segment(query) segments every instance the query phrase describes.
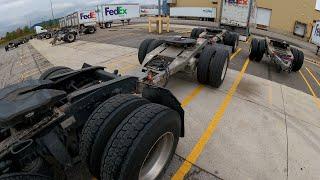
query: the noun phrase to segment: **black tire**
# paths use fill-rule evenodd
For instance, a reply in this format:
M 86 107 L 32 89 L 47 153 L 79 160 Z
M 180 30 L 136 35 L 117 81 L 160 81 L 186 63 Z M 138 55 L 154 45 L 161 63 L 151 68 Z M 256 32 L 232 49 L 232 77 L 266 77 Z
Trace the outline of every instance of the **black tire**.
M 95 28 L 90 26 L 89 28 L 88 26 L 88 34 L 94 34 L 96 30 Z
M 293 63 L 292 66 L 292 71 L 295 72 L 299 71 L 302 67 L 304 63 L 304 53 L 301 51 L 295 48 L 291 48 L 291 51 L 294 57 Z
M 105 28 L 107 28 L 107 29 L 112 27 L 112 23 L 111 22 L 107 22 L 106 24 L 105 22 Z
M 0 176 L 0 180 L 51 180 L 54 178 L 52 178 L 45 176 L 37 174 L 23 173 L 10 173 L 12 174 L 7 174 Z
M 262 62 L 261 61 L 266 51 L 266 40 L 259 40 L 259 46 L 256 58 L 255 60 L 258 62 Z
M 239 35 L 236 33 L 232 33 L 228 31 L 227 31 L 224 37 L 224 44 L 232 47 L 232 52 L 235 52 L 237 49 L 239 42 Z
M 191 30 L 193 31 L 191 33 L 190 38 L 195 39 L 197 39 L 197 35 L 199 28 L 195 28 Z
M 51 34 L 46 34 L 45 37 L 46 39 L 50 39 L 51 38 Z
M 147 54 L 147 51 L 149 46 L 151 42 L 155 40 L 156 39 L 145 39 L 140 45 L 138 53 L 138 59 L 140 64 L 142 64 Z
M 64 41 L 68 43 L 70 43 L 75 42 L 76 38 L 76 35 L 73 33 L 67 33 L 64 37 Z
M 250 50 L 249 59 L 251 60 L 255 60 L 257 58 L 258 54 L 259 44 L 259 40 L 255 38 L 253 38 L 251 42 Z
M 205 29 L 201 28 L 199 28 L 196 35 L 196 39 L 200 37 L 200 33 L 201 35 L 204 31 L 205 33 Z
M 198 64 L 197 65 L 197 78 L 199 83 L 203 84 L 207 84 L 209 79 L 209 67 L 211 60 L 215 53 L 215 49 L 211 46 L 206 46 L 203 51 L 202 51 L 200 55 Z
M 148 47 L 147 54 L 151 52 L 157 48 L 164 43 L 166 42 L 163 40 L 155 40 L 153 41 L 152 41 Z
M 55 66 L 57 67 L 53 67 L 47 70 L 43 73 L 42 74 L 39 79 L 40 80 L 47 80 L 53 77 L 64 73 L 70 72 L 73 70 L 67 67 L 61 66 Z
M 139 179 L 140 170 L 143 164 L 146 159 L 150 152 L 154 152 L 152 147 L 160 147 L 156 142 L 163 142 L 159 138 L 169 136 L 171 141 L 168 140 L 164 142 L 171 142 L 169 147 L 165 147 L 161 146 L 162 148 L 167 150 L 163 165 L 159 168 L 157 173 L 154 173 L 156 176 L 149 179 L 156 179 L 160 177 L 168 166 L 173 156 L 178 143 L 181 131 L 181 122 L 179 114 L 175 111 L 167 107 L 157 104 L 146 104 L 137 109 L 128 116 L 118 127 L 109 141 L 104 153 L 102 161 L 101 174 L 101 179 L 115 179 L 120 180 L 135 179 Z
M 223 82 L 225 78 L 229 64 L 230 58 L 229 59 L 229 54 L 227 50 L 221 48 L 217 48 L 215 54 L 210 63 L 209 70 L 209 80 L 208 84 L 213 87 L 215 88 L 219 88 Z
M 107 100 L 98 107 L 91 115 L 85 125 L 82 131 L 80 143 L 80 156 L 82 160 L 86 163 L 90 171 L 94 176 L 99 177 L 100 175 L 100 170 L 101 160 L 103 153 L 108 141 L 115 130 L 122 121 L 131 113 L 136 109 L 141 106 L 145 104 L 149 103 L 149 101 L 143 98 L 136 96 L 128 94 L 121 94 L 113 97 Z

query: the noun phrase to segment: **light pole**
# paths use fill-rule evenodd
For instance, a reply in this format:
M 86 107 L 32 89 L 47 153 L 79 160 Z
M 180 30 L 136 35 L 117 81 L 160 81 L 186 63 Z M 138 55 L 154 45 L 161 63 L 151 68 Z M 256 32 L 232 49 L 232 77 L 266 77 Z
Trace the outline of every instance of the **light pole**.
M 158 0 L 158 15 L 161 16 L 161 0 Z
M 50 0 L 51 7 L 52 17 L 53 19 L 51 20 L 55 20 L 54 19 L 53 7 L 52 0 Z

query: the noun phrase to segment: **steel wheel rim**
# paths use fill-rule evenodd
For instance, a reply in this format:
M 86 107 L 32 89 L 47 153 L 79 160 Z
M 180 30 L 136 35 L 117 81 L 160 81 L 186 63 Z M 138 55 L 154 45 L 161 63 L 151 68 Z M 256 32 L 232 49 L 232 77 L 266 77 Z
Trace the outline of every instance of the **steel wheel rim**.
M 224 80 L 226 73 L 228 65 L 228 61 L 226 58 L 224 65 L 221 77 L 221 80 Z
M 69 33 L 68 38 L 71 42 L 74 38 L 75 37 L 71 34 L 70 35 Z
M 169 132 L 168 132 L 164 134 L 163 134 L 153 145 L 149 151 L 140 169 L 139 176 L 139 180 L 152 180 L 157 178 L 160 174 L 161 173 L 170 157 L 171 152 L 174 145 L 174 137 L 173 133 Z

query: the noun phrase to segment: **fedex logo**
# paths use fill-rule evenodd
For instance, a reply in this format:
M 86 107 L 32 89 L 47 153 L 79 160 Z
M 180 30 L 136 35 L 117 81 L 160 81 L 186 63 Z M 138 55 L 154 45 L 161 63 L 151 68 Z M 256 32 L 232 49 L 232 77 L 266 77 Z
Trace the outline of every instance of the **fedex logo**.
M 92 19 L 96 18 L 96 13 L 93 11 L 88 12 L 90 13 L 82 13 L 84 12 L 80 13 L 80 19 Z
M 115 9 L 111 9 L 108 7 L 105 8 L 105 14 L 108 16 L 109 15 L 113 16 L 111 15 L 123 15 L 127 14 L 127 9 L 126 9 L 122 7 L 118 7 Z

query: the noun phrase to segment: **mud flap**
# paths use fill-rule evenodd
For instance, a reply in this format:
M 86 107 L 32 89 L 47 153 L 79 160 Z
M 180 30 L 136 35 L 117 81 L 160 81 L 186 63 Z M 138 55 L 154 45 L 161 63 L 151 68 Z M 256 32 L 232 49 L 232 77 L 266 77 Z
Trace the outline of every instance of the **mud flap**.
M 184 111 L 180 103 L 177 99 L 169 90 L 163 88 L 150 86 L 144 88 L 142 94 L 143 97 L 154 103 L 160 104 L 168 107 L 178 112 L 181 118 L 181 125 L 182 123 L 181 130 L 181 137 L 184 137 L 185 132 L 184 121 Z

